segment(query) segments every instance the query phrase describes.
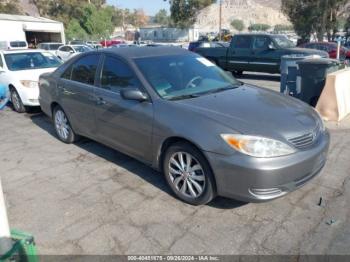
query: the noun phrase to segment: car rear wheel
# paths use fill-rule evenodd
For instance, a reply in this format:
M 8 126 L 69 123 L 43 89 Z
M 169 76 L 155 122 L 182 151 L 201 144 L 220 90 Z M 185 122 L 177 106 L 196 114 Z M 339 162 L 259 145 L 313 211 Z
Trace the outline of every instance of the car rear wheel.
M 163 168 L 167 183 L 178 198 L 187 203 L 194 205 L 202 205 L 208 203 L 215 197 L 214 180 L 211 169 L 207 161 L 200 151 L 193 146 L 187 143 L 176 143 L 168 149 L 164 158 Z
M 26 112 L 26 109 L 22 102 L 22 101 L 17 91 L 13 88 L 12 87 L 10 92 L 11 98 L 11 100 L 14 110 L 19 113 L 23 113 Z
M 55 130 L 58 137 L 61 141 L 68 144 L 72 143 L 77 140 L 76 139 L 77 137 L 74 132 L 65 113 L 61 107 L 58 106 L 54 108 L 53 114 L 53 118 Z

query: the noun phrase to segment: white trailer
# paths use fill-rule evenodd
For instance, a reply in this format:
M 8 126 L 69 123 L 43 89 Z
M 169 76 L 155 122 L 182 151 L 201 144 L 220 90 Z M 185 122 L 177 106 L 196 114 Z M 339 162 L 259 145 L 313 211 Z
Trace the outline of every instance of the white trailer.
M 63 23 L 45 18 L 41 17 L 36 17 L 16 15 L 0 14 L 0 41 L 27 41 L 29 45 L 31 44 L 36 45 L 43 42 L 56 42 L 65 43 L 65 39 L 64 28 Z
M 156 42 L 182 42 L 197 41 L 199 37 L 199 30 L 194 28 L 181 29 L 179 28 L 156 27 L 155 27 L 149 27 L 145 28 L 140 28 L 140 35 L 142 40 L 150 40 Z

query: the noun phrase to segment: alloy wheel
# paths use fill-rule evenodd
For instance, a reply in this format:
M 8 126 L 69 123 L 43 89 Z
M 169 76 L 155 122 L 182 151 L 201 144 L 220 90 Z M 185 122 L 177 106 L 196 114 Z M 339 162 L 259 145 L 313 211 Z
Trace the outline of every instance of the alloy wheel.
M 70 127 L 68 123 L 68 120 L 65 114 L 62 110 L 57 110 L 55 114 L 55 125 L 57 132 L 61 139 L 66 140 L 68 139 L 70 130 Z
M 21 104 L 20 99 L 16 91 L 12 91 L 11 101 L 16 111 L 19 111 L 21 108 Z
M 197 198 L 202 195 L 204 191 L 206 180 L 205 174 L 202 167 L 197 159 L 189 153 L 185 152 L 175 152 L 171 157 L 169 161 L 169 174 L 170 179 L 174 186 L 176 190 L 186 197 L 191 198 Z

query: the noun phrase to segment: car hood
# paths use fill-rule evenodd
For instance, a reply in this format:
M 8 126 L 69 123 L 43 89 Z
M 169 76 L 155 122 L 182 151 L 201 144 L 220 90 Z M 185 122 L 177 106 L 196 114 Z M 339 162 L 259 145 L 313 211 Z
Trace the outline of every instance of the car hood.
M 214 94 L 206 95 L 196 98 L 177 101 L 181 106 L 202 115 L 205 118 L 230 128 L 235 132 L 251 135 L 256 135 L 278 139 L 287 139 L 302 135 L 315 129 L 319 120 L 316 112 L 306 104 L 296 99 L 269 90 L 248 85 L 244 85 L 238 88 Z
M 30 70 L 14 71 L 12 72 L 15 77 L 19 80 L 24 80 L 39 81 L 40 74 L 49 73 L 53 72 L 56 68 L 46 68 L 44 69 L 36 69 Z
M 314 49 L 302 48 L 295 47 L 297 48 L 292 48 L 284 49 L 290 54 L 297 54 L 314 55 L 318 55 L 322 57 L 328 57 L 328 53 L 323 51 L 318 50 Z

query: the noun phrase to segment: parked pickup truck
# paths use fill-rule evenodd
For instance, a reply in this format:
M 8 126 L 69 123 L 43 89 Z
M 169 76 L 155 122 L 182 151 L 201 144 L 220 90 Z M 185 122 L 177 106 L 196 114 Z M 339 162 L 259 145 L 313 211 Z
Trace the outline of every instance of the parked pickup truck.
M 322 57 L 328 58 L 328 53 L 321 51 L 302 48 L 296 48 L 294 44 L 283 35 L 257 34 L 237 34 L 232 39 L 229 47 L 201 48 L 196 49 L 196 52 L 210 60 L 225 70 L 230 71 L 239 75 L 246 71 L 273 73 L 280 73 L 281 56 L 294 54 L 315 55 L 319 55 Z

